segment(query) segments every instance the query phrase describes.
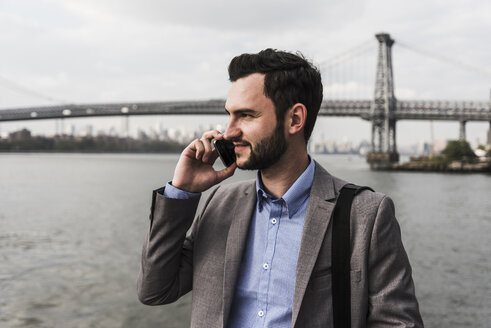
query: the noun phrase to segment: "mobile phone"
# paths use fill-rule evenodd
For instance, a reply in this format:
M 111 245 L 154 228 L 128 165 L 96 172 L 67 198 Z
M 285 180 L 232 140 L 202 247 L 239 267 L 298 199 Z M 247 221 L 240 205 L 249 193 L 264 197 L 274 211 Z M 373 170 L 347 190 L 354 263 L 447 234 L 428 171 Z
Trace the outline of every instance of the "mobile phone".
M 232 165 L 236 160 L 235 150 L 234 152 L 235 145 L 231 141 L 223 139 L 218 140 L 214 138 L 212 142 L 218 153 L 221 160 L 225 166 L 226 167 L 230 167 L 228 166 Z

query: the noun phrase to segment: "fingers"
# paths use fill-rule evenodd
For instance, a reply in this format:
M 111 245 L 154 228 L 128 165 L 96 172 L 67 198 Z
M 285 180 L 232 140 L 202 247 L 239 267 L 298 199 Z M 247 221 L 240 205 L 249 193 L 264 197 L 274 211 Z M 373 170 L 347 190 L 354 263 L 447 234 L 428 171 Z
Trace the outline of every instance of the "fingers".
M 203 134 L 202 138 L 210 140 L 213 139 L 223 139 L 223 135 L 220 131 L 216 130 L 211 130 L 213 131 L 208 131 Z
M 195 152 L 194 156 L 196 160 L 201 160 L 202 157 L 205 150 L 205 148 L 201 139 L 196 139 L 190 144 L 189 148 Z
M 201 140 L 204 147 L 204 151 L 203 153 L 202 160 L 203 162 L 208 163 L 212 150 L 213 152 L 210 140 L 203 137 L 199 140 Z
M 219 183 L 224 180 L 230 177 L 234 174 L 236 167 L 237 169 L 237 165 L 238 164 L 234 163 L 228 167 L 216 172 L 217 179 L 217 183 Z
M 212 139 L 216 139 L 218 140 L 223 139 L 223 135 L 220 131 L 216 130 L 212 130 L 204 133 L 201 139 L 205 148 L 205 152 L 203 155 L 203 161 L 209 163 L 213 164 L 217 158 L 218 154 L 216 150 L 212 147 L 211 142 Z
M 218 151 L 215 149 L 213 149 L 209 156 L 211 157 L 208 158 L 208 162 L 213 163 L 214 163 L 219 156 Z
M 214 163 L 218 156 L 217 151 L 212 148 L 211 141 L 213 139 L 223 139 L 222 133 L 217 130 L 213 130 L 204 133 L 200 139 L 196 139 L 189 145 L 190 149 L 194 151 L 196 160 L 200 160 L 205 163 L 212 164 Z

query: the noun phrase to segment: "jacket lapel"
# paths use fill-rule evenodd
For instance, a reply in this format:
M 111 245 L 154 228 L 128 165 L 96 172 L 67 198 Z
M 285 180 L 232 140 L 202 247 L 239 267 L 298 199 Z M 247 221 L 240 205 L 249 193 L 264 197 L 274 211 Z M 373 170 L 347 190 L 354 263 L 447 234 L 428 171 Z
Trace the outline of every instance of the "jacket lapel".
M 313 184 L 311 189 L 309 202 L 306 213 L 296 272 L 296 277 L 292 315 L 292 327 L 294 327 L 309 280 L 314 266 L 317 260 L 318 255 L 330 221 L 332 212 L 335 205 L 333 201 L 336 197 L 334 181 L 331 175 L 326 171 L 316 162 L 316 166 Z
M 229 230 L 226 244 L 223 287 L 223 324 L 225 328 L 227 322 L 234 293 L 241 262 L 244 251 L 250 224 L 253 215 L 255 211 L 256 202 L 255 183 L 251 183 L 244 192 L 244 195 L 238 195 L 237 203 L 232 218 L 232 222 Z

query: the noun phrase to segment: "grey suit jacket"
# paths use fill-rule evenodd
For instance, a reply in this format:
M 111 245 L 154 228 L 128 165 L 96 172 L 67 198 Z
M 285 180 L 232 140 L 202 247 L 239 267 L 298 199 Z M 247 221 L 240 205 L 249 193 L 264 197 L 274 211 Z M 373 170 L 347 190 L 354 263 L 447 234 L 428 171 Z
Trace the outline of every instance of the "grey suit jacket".
M 150 218 L 150 228 L 143 247 L 141 270 L 137 285 L 139 299 L 143 304 L 154 305 L 171 303 L 193 289 L 191 327 L 203 328 L 226 327 L 247 237 L 248 229 L 256 204 L 255 181 L 248 181 L 218 187 L 213 190 L 200 214 L 194 220 L 198 199 L 181 200 L 164 198 L 161 190 L 154 190 Z M 363 190 L 353 201 L 351 213 L 351 291 L 352 327 L 423 327 L 414 290 L 410 265 L 401 241 L 399 226 L 395 218 L 393 202 L 383 194 Z M 331 215 L 340 189 L 346 182 L 332 176 L 317 163 L 305 220 L 297 267 L 292 315 L 292 327 L 301 328 L 332 327 L 331 262 L 331 246 L 332 234 Z

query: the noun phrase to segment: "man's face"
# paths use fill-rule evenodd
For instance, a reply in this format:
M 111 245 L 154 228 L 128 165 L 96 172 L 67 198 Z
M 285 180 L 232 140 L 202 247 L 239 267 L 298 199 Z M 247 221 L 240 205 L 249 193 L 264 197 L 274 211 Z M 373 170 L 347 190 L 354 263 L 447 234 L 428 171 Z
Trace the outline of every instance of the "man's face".
M 225 133 L 225 138 L 234 142 L 237 159 L 237 166 L 242 169 L 265 169 L 271 166 L 277 162 L 286 150 L 287 146 L 287 142 L 285 138 L 284 126 L 283 122 L 278 123 L 276 118 L 275 107 L 272 101 L 264 95 L 264 74 L 255 73 L 233 82 L 228 95 L 225 107 L 230 116 L 230 120 Z

